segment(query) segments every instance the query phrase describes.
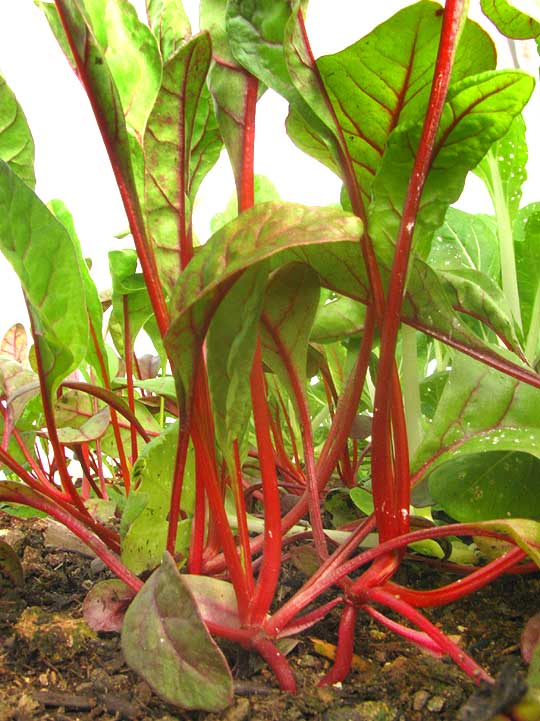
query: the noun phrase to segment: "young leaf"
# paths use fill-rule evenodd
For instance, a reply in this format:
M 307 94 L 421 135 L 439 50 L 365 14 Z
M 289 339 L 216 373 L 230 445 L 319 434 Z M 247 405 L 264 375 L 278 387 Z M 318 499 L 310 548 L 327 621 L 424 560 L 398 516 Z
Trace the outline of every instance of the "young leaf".
M 110 409 L 106 407 L 97 412 L 89 418 L 77 428 L 65 427 L 58 427 L 57 432 L 59 441 L 64 444 L 72 444 L 87 443 L 102 437 L 109 426 L 110 420 Z
M 22 364 L 27 360 L 28 354 L 28 343 L 26 331 L 24 327 L 21 323 L 16 323 L 8 329 L 0 342 L 0 354 L 7 357 L 12 360 Z
M 326 291 L 322 291 L 321 300 L 311 329 L 310 342 L 315 343 L 329 343 L 344 339 L 352 335 L 359 335 L 362 331 L 365 320 L 365 306 L 355 300 Z
M 35 317 L 43 343 L 49 350 L 49 355 L 44 360 L 47 386 L 52 396 L 59 383 L 80 364 L 86 354 L 88 339 L 88 324 L 84 283 L 81 275 L 82 259 L 81 250 L 73 241 L 64 227 L 23 181 L 16 176 L 4 162 L 0 160 L 0 249 L 12 265 L 19 278 Z
M 157 567 L 166 547 L 168 525 L 167 516 L 170 505 L 170 496 L 174 472 L 178 429 L 178 424 L 174 423 L 143 448 L 132 470 L 132 489 L 127 500 L 122 519 L 122 562 L 136 574 Z M 192 513 L 194 500 L 194 451 L 190 449 L 185 470 L 181 507 L 188 515 Z M 176 549 L 178 553 L 185 554 L 189 545 L 189 538 L 191 523 L 189 519 L 180 521 Z
M 243 141 L 249 114 L 246 114 L 249 94 L 249 74 L 236 63 L 230 48 L 226 30 L 226 4 L 220 0 L 201 0 L 200 7 L 201 28 L 209 31 L 212 41 L 213 63 L 209 77 L 209 88 L 215 102 L 216 116 L 223 140 L 230 158 L 237 188 L 242 186 L 244 158 L 243 153 L 244 145 Z
M 169 554 L 165 554 L 162 564 L 152 575 L 130 605 L 126 614 L 122 631 L 122 647 L 127 663 L 137 672 L 168 702 L 189 709 L 201 709 L 209 711 L 221 711 L 231 703 L 233 690 L 232 678 L 224 656 L 207 631 L 193 596 Z
M 338 210 L 322 208 L 312 209 L 300 205 L 270 202 L 259 205 L 248 211 L 216 233 L 200 250 L 180 277 L 171 302 L 171 323 L 166 338 L 166 346 L 175 367 L 178 398 L 182 416 L 192 394 L 193 381 L 200 350 L 210 322 L 221 300 L 241 273 L 248 268 L 268 259 L 274 269 L 293 260 L 309 263 L 319 275 L 321 284 L 361 300 L 368 299 L 368 283 L 359 248 L 358 239 L 363 226 L 359 220 Z
M 467 173 L 476 166 L 493 143 L 507 133 L 514 118 L 519 114 L 529 98 L 534 85 L 532 77 L 518 71 L 495 71 L 467 78 L 450 88 L 441 120 L 430 172 L 425 185 L 415 227 L 415 244 L 417 253 L 425 258 L 429 252 L 433 233 L 443 222 L 448 206 L 458 199 L 462 191 Z M 381 166 L 373 184 L 373 199 L 369 208 L 369 228 L 383 263 L 388 264 L 393 254 L 393 246 L 398 230 L 408 184 L 421 131 L 421 125 L 417 123 L 394 131 L 390 137 Z
M 498 280 L 500 272 L 496 222 L 491 216 L 477 214 L 473 215 L 450 206 L 446 214 L 444 223 L 435 234 L 427 261 L 434 268 L 441 270 L 454 270 L 460 268 L 473 268 L 481 271 L 494 280 Z
M 150 236 L 154 244 L 160 276 L 169 294 L 181 270 L 180 258 L 181 244 L 191 232 L 191 207 L 201 181 L 217 160 L 222 146 L 209 95 L 205 82 L 211 60 L 211 47 L 209 35 L 203 32 L 178 50 L 164 66 L 162 84 L 144 136 L 145 178 L 145 209 Z
M 134 596 L 134 591 L 122 581 L 118 579 L 108 579 L 95 584 L 85 598 L 82 607 L 83 617 L 91 629 L 95 631 L 114 632 L 121 632 L 123 621 L 128 606 Z
M 527 1 L 519 0 L 481 0 L 481 8 L 485 15 L 492 21 L 499 31 L 508 37 L 518 39 L 536 38 L 540 33 L 540 7 L 536 0 Z
M 149 24 L 158 41 L 163 61 L 167 62 L 191 35 L 191 26 L 181 0 L 146 0 L 146 6 Z
M 8 163 L 12 170 L 33 189 L 35 185 L 34 162 L 34 142 L 24 114 L 15 96 L 4 79 L 0 75 L 0 159 Z

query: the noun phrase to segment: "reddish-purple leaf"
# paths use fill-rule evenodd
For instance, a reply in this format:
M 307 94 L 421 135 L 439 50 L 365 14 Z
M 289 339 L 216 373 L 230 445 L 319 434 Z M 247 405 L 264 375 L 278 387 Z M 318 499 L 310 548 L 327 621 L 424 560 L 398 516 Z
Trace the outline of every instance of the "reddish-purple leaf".
M 183 708 L 221 711 L 231 703 L 233 690 L 232 678 L 224 656 L 208 632 L 194 597 L 177 568 L 171 556 L 166 552 L 161 566 L 150 577 L 128 608 L 122 630 L 122 646 L 127 663 L 137 672 L 167 701 Z
M 535 648 L 540 648 L 540 612 L 532 616 L 526 623 L 520 639 L 521 655 L 526 663 L 530 663 Z
M 135 594 L 123 581 L 116 579 L 109 579 L 96 584 L 87 595 L 83 603 L 82 609 L 84 618 L 90 627 L 95 631 L 120 632 L 126 611 Z

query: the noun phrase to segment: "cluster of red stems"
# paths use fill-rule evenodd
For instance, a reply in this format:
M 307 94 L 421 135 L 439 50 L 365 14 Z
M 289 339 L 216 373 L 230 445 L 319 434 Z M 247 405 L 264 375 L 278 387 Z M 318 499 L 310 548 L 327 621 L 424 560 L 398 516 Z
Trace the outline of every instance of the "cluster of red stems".
M 423 539 L 480 532 L 472 523 L 410 531 L 410 491 L 422 471 L 411 477 L 401 388 L 394 358 L 416 215 L 433 154 L 437 131 L 448 88 L 465 0 L 447 0 L 430 98 L 403 211 L 390 280 L 385 292 L 368 233 L 359 240 L 371 283 L 371 297 L 359 352 L 342 396 L 333 403 L 333 421 L 319 458 L 315 459 L 309 414 L 304 389 L 292 383 L 301 418 L 304 465 L 290 461 L 279 429 L 269 410 L 260 344 L 256 348 L 250 381 L 261 483 L 257 493 L 264 508 L 264 534 L 250 537 L 246 521 L 246 496 L 254 492 L 243 476 L 237 447 L 237 479 L 227 478 L 218 462 L 205 361 L 201 353 L 193 399 L 181 417 L 174 480 L 170 502 L 167 549 L 174 553 L 188 444 L 193 443 L 196 461 L 196 496 L 191 541 L 185 569 L 191 574 L 213 575 L 230 580 L 237 596 L 239 623 L 232 627 L 206 622 L 210 632 L 258 652 L 272 668 L 282 688 L 294 692 L 295 682 L 290 666 L 275 644 L 277 639 L 296 634 L 324 618 L 332 608 L 342 607 L 335 662 L 321 683 L 330 685 L 346 678 L 352 663 L 355 620 L 361 610 L 388 628 L 433 653 L 450 656 L 466 673 L 478 680 L 492 680 L 482 668 L 417 609 L 449 603 L 480 588 L 504 572 L 523 572 L 525 553 L 517 547 L 481 568 L 454 568 L 466 574 L 459 581 L 431 591 L 410 590 L 391 581 L 409 544 Z M 26 484 L 8 487 L 2 492 L 2 500 L 29 505 L 46 512 L 80 537 L 136 594 L 144 583 L 120 562 L 120 539 L 117 533 L 94 519 L 83 502 L 92 492 L 103 499 L 107 493 L 99 456 L 82 443 L 75 450 L 85 475 L 78 491 L 68 471 L 65 449 L 60 443 L 44 380 L 43 365 L 36 342 L 36 363 L 42 385 L 42 397 L 47 431 L 54 457 L 47 471 L 29 451 L 16 429 L 10 429 L 4 404 L 5 425 L 0 460 Z M 331 550 L 322 525 L 320 500 L 336 467 L 350 486 L 357 459 L 349 456 L 348 437 L 362 393 L 376 328 L 381 339 L 370 448 L 374 514 L 358 522 L 345 543 Z M 70 33 L 61 1 L 56 5 L 102 134 L 119 187 L 160 332 L 164 337 L 170 320 L 155 261 L 138 209 L 123 179 L 121 163 L 107 139 L 106 122 Z M 101 388 L 85 383 L 64 382 L 64 388 L 81 389 L 108 403 L 119 450 L 119 466 L 126 493 L 130 490 L 129 464 L 137 457 L 137 435 L 150 440 L 135 416 L 133 344 L 125 312 L 125 338 L 128 403 L 124 403 L 109 387 Z M 287 546 L 299 537 L 286 534 L 307 513 L 320 566 L 314 575 L 282 607 L 270 612 Z M 236 186 L 240 213 L 254 205 L 253 167 L 257 79 L 249 75 L 248 99 L 245 105 L 243 167 Z M 353 211 L 367 226 L 366 211 L 348 155 L 343 151 L 340 163 Z M 233 489 L 240 524 L 235 535 L 229 525 L 224 503 L 225 484 Z M 18 464 L 7 451 L 7 433 L 12 433 L 25 455 L 30 471 Z M 294 507 L 282 516 L 279 487 L 283 482 L 298 495 Z M 179 239 L 182 270 L 190 262 L 194 249 L 189 231 Z M 308 611 L 304 610 L 331 587 L 340 589 L 331 601 Z M 357 553 L 360 543 L 376 528 L 380 543 L 374 548 Z M 125 454 L 120 437 L 120 428 L 131 428 L 131 454 Z M 385 608 L 406 619 L 408 626 L 387 617 Z M 519 377 L 517 368 L 500 368 Z M 58 473 L 61 486 L 51 480 Z M 362 574 L 350 575 L 366 566 Z

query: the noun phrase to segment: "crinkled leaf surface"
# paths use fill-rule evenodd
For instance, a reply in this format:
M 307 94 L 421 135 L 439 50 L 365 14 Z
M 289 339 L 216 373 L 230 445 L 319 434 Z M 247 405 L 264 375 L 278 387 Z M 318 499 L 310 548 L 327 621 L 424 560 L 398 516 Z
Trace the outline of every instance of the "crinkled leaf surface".
M 499 279 L 500 271 L 496 223 L 494 217 L 479 214 L 475 215 L 467 213 L 451 206 L 446 213 L 444 223 L 435 234 L 427 260 L 432 267 L 442 270 L 453 270 L 459 268 L 473 268 L 483 272 L 494 280 Z
M 469 522 L 502 518 L 521 518 L 540 519 L 540 459 L 526 453 L 507 451 L 491 451 L 460 456 L 441 465 L 429 476 L 429 490 L 434 502 L 438 504 L 453 518 L 461 522 Z
M 64 227 L 25 183 L 13 173 L 4 162 L 0 160 L 0 249 L 13 267 L 19 278 L 35 317 L 40 334 L 46 381 L 51 396 L 60 382 L 77 367 L 86 355 L 88 339 L 88 324 L 85 289 L 81 271 L 83 261 L 81 251 Z
M 178 424 L 175 423 L 165 429 L 162 433 L 143 448 L 133 467 L 131 480 L 132 488 L 123 513 L 121 529 L 122 533 L 121 554 L 123 563 L 136 573 L 155 568 L 159 563 L 166 547 L 168 524 L 167 517 L 170 507 L 170 497 L 174 472 L 178 431 Z M 184 476 L 181 508 L 190 515 L 193 509 L 194 497 L 194 456 L 191 446 L 188 454 Z M 185 553 L 188 547 L 191 523 L 189 518 L 179 522 L 179 531 L 176 544 L 176 552 Z
M 146 8 L 150 27 L 157 38 L 163 59 L 165 63 L 191 35 L 191 26 L 181 0 L 146 0 Z
M 359 220 L 339 210 L 320 208 L 316 209 L 294 204 L 268 202 L 242 213 L 240 217 L 220 230 L 197 253 L 180 278 L 171 302 L 171 323 L 166 338 L 166 345 L 175 366 L 178 396 L 181 414 L 190 398 L 194 375 L 202 343 L 210 322 L 222 298 L 242 272 L 262 261 L 270 260 L 270 267 L 275 268 L 295 260 L 309 264 L 319 274 L 320 284 L 361 300 L 368 298 L 368 284 L 358 242 L 362 227 Z
M 423 192 L 416 220 L 414 240 L 417 253 L 426 258 L 429 252 L 433 233 L 443 222 L 448 206 L 459 198 L 468 172 L 477 165 L 493 143 L 507 133 L 513 120 L 521 111 L 531 94 L 534 84 L 532 77 L 519 71 L 495 71 L 467 78 L 450 88 L 441 119 L 432 164 Z M 421 124 L 416 123 L 394 131 L 390 137 L 381 165 L 372 187 L 373 199 L 369 208 L 369 227 L 382 262 L 388 265 L 392 256 L 413 163 L 421 132 Z
M 162 83 L 155 105 L 149 118 L 144 141 L 145 169 L 145 210 L 150 236 L 154 245 L 159 271 L 166 288 L 169 293 L 180 272 L 180 257 L 179 238 L 191 232 L 191 207 L 200 182 L 218 159 L 222 145 L 213 111 L 211 99 L 205 83 L 211 60 L 211 44 L 209 34 L 203 33 L 182 46 L 164 65 Z
M 413 460 L 413 468 L 425 468 L 424 477 L 442 463 L 462 455 L 492 451 L 520 451 L 540 458 L 540 390 L 518 381 L 461 354 L 456 354 L 453 361 L 453 367 L 444 386 L 433 420 L 428 426 L 421 444 Z M 419 497 L 420 488 L 412 492 Z
M 523 39 L 537 37 L 540 33 L 540 3 L 536 0 L 481 0 L 481 6 L 484 13 L 496 26 L 499 31 L 510 38 Z
M 15 96 L 4 79 L 0 75 L 0 159 L 6 162 L 18 176 L 33 189 L 35 185 L 34 162 L 34 142 L 25 116 Z
M 127 663 L 138 673 L 167 701 L 183 708 L 221 711 L 231 703 L 233 691 L 232 678 L 224 656 L 206 629 L 195 600 L 169 554 L 165 554 L 162 564 L 152 575 L 130 605 L 126 614 L 122 631 L 122 647 Z

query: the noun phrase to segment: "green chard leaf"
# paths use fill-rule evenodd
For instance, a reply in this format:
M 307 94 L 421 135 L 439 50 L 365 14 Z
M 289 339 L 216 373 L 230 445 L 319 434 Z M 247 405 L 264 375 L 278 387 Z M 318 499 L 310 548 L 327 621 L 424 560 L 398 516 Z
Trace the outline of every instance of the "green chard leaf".
M 379 167 L 390 135 L 397 126 L 421 119 L 427 105 L 438 46 L 442 20 L 439 3 L 423 1 L 403 9 L 353 45 L 333 55 L 321 57 L 317 62 L 317 69 L 340 127 L 346 152 L 351 159 L 359 188 L 367 204 L 370 197 L 370 190 Z M 452 80 L 456 82 L 470 75 L 495 68 L 495 49 L 489 36 L 474 23 L 468 21 L 464 28 L 455 59 Z M 297 113 L 292 113 L 288 122 L 288 130 L 294 142 L 330 167 L 333 161 L 327 150 L 300 120 Z M 312 80 L 312 92 L 306 93 L 306 71 L 292 76 L 297 87 L 321 119 L 336 132 L 335 123 L 321 107 L 322 100 L 319 86 Z M 399 35 L 399 43 L 394 42 Z
M 345 296 L 339 296 L 328 291 L 323 291 L 311 332 L 310 341 L 314 343 L 329 343 L 341 340 L 352 335 L 361 335 L 365 320 L 365 306 L 359 302 Z
M 170 506 L 170 497 L 174 473 L 178 431 L 178 422 L 167 427 L 162 434 L 144 446 L 132 470 L 132 490 L 128 497 L 121 520 L 121 552 L 122 562 L 136 574 L 153 569 L 159 564 L 166 547 L 168 524 L 167 518 Z M 193 449 L 190 445 L 184 477 L 181 507 L 189 516 L 193 513 L 195 480 Z M 189 517 L 179 522 L 176 553 L 185 554 L 189 546 L 191 526 L 191 521 Z
M 267 288 L 262 312 L 260 334 L 263 359 L 266 364 L 278 377 L 280 381 L 288 391 L 293 405 L 298 413 L 297 399 L 294 389 L 295 378 L 302 391 L 306 386 L 306 378 L 308 343 L 314 319 L 318 308 L 320 294 L 319 277 L 309 265 L 292 263 L 276 271 L 271 278 Z
M 229 465 L 229 469 L 234 469 L 234 459 L 232 455 L 233 441 L 238 440 L 240 450 L 249 423 L 251 412 L 250 377 L 268 270 L 268 262 L 263 262 L 247 269 L 227 293 L 219 305 L 210 325 L 207 338 L 207 362 L 208 378 L 215 418 L 216 435 L 223 454 Z
M 533 203 L 522 209 L 518 214 L 513 225 L 514 245 L 516 260 L 516 269 L 523 330 L 526 341 L 525 346 L 525 355 L 536 367 L 540 358 L 540 255 L 539 251 L 540 243 L 540 203 Z
M 177 569 L 171 555 L 165 554 L 162 564 L 151 576 L 130 605 L 126 613 L 122 629 L 122 647 L 127 663 L 138 673 L 168 702 L 187 709 L 203 709 L 207 711 L 222 711 L 231 703 L 233 692 L 232 677 L 224 656 L 206 628 L 194 597 Z
M 191 36 L 191 26 L 181 0 L 146 0 L 146 7 L 150 27 L 158 41 L 163 61 L 167 62 L 176 52 Z
M 82 272 L 84 265 L 80 247 L 70 236 L 65 228 L 25 183 L 13 173 L 4 162 L 0 160 L 0 249 L 13 267 L 19 278 L 33 315 L 42 354 L 47 387 L 52 398 L 60 382 L 79 365 L 86 355 L 88 343 L 88 321 L 85 288 Z
M 0 159 L 6 162 L 17 175 L 33 189 L 35 185 L 34 162 L 34 142 L 25 116 L 15 96 L 4 79 L 0 75 Z
M 450 88 L 440 123 L 432 165 L 423 192 L 415 228 L 415 249 L 420 256 L 426 257 L 430 250 L 433 233 L 443 222 L 448 206 L 459 198 L 468 172 L 476 166 L 494 142 L 504 136 L 530 97 L 534 84 L 532 77 L 519 71 L 493 71 L 465 79 Z M 388 266 L 392 257 L 411 171 L 422 128 L 420 122 L 395 129 L 391 136 L 372 188 L 373 198 L 369 208 L 369 228 L 382 263 Z
M 422 469 L 422 484 L 412 492 L 418 499 L 425 490 L 425 481 L 428 475 L 445 462 L 473 454 L 497 451 L 528 453 L 540 459 L 540 390 L 518 381 L 461 354 L 456 354 L 435 413 L 413 460 L 413 469 Z
M 536 38 L 540 33 L 540 5 L 537 0 L 481 0 L 481 7 L 483 12 L 494 24 L 500 32 L 510 38 L 519 39 Z
M 209 34 L 204 33 L 195 37 L 180 48 L 164 65 L 162 83 L 155 105 L 149 118 L 144 138 L 145 176 L 145 211 L 149 233 L 155 249 L 157 262 L 162 281 L 169 294 L 180 272 L 180 255 L 179 238 L 186 237 L 191 233 L 191 208 L 201 181 L 217 160 L 222 146 L 209 93 L 205 84 L 211 60 L 211 46 Z
M 474 215 L 450 206 L 446 214 L 444 223 L 435 234 L 427 261 L 434 268 L 442 271 L 461 269 L 478 269 L 494 280 L 498 280 L 500 273 L 500 265 L 498 248 L 496 220 L 491 216 L 479 214 Z
M 307 263 L 318 273 L 322 285 L 365 302 L 368 297 L 368 282 L 359 247 L 358 238 L 363 228 L 359 220 L 339 210 L 323 208 L 310 208 L 295 204 L 267 202 L 247 211 L 216 233 L 199 251 L 182 274 L 175 289 L 171 304 L 171 323 L 166 338 L 166 345 L 176 370 L 176 381 L 181 417 L 190 401 L 197 363 L 206 332 L 220 302 L 245 270 L 262 262 L 270 261 L 270 268 L 274 269 L 292 261 Z
M 249 88 L 249 73 L 236 62 L 230 48 L 226 30 L 226 4 L 220 0 L 201 0 L 200 8 L 201 28 L 209 31 L 212 41 L 213 62 L 208 79 L 209 88 L 214 100 L 216 116 L 222 137 L 230 159 L 237 188 L 241 188 L 243 171 L 243 141 L 246 130 L 246 110 Z

